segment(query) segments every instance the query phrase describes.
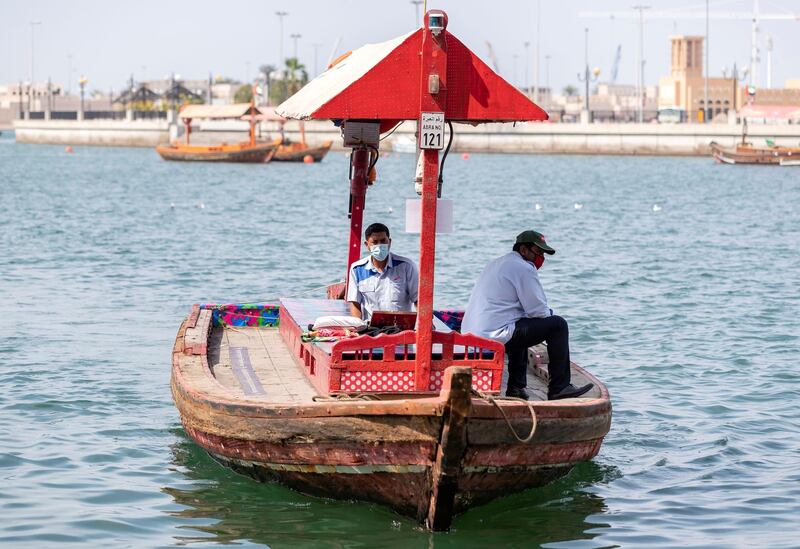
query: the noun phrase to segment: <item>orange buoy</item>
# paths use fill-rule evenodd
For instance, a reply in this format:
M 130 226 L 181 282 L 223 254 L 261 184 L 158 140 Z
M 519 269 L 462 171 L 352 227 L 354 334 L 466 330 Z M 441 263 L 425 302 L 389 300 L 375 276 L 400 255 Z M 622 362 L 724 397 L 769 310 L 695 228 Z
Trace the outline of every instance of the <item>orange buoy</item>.
M 65 148 L 65 152 L 67 153 L 71 153 L 73 152 L 73 148 L 70 146 L 66 146 Z
M 462 155 L 462 159 L 467 160 L 471 157 L 470 156 L 469 153 L 463 153 Z
M 313 163 L 314 161 L 314 159 L 312 155 L 305 155 L 303 158 L 303 162 L 307 164 Z

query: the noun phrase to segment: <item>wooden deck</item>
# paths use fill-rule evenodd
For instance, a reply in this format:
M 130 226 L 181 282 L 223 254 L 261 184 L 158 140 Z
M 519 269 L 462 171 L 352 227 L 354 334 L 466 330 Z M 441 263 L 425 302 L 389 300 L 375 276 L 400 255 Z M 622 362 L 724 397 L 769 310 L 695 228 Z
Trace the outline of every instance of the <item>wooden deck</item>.
M 209 339 L 208 358 L 211 371 L 219 382 L 235 394 L 272 403 L 289 404 L 309 404 L 317 393 L 297 364 L 282 339 L 277 328 L 265 327 L 213 327 Z
M 208 356 L 210 369 L 218 382 L 237 396 L 279 404 L 309 404 L 318 393 L 298 365 L 282 339 L 277 328 L 267 327 L 213 327 L 208 344 Z M 531 400 L 547 401 L 547 367 L 537 367 L 531 359 L 528 372 L 528 391 Z M 573 369 L 573 383 L 579 385 L 588 382 L 581 374 Z M 501 396 L 506 391 L 508 372 L 504 367 Z M 596 398 L 599 394 L 599 388 L 594 388 L 585 398 Z M 545 354 L 547 350 L 539 350 Z

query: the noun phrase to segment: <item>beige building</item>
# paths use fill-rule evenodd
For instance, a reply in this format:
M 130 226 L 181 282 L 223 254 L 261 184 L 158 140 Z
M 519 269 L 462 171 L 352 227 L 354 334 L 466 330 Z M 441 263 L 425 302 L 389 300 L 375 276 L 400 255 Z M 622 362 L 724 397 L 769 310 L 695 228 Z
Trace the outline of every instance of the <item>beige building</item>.
M 703 73 L 703 36 L 671 36 L 671 55 L 670 76 L 662 77 L 659 82 L 659 107 L 679 107 L 685 109 L 690 121 L 698 120 L 700 113 L 705 105 L 705 81 Z M 721 113 L 726 113 L 730 109 L 737 109 L 741 107 L 743 99 L 743 92 L 734 78 L 708 77 L 708 94 L 710 114 L 712 119 Z

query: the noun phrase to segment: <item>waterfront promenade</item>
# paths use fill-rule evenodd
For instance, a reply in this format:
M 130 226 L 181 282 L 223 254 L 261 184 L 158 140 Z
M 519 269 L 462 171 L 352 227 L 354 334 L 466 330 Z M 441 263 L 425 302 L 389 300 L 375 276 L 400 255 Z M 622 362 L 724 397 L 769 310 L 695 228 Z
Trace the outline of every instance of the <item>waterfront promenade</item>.
M 599 124 L 528 123 L 524 124 L 489 124 L 478 127 L 455 125 L 456 133 L 452 149 L 456 152 L 646 155 L 700 156 L 710 154 L 709 143 L 715 141 L 725 146 L 732 146 L 741 139 L 742 125 L 723 124 Z M 15 125 L 17 142 L 45 144 L 154 147 L 181 134 L 183 128 L 162 120 L 16 120 Z M 759 145 L 770 139 L 780 145 L 797 146 L 800 141 L 800 125 L 752 125 L 748 129 L 748 139 Z M 192 134 L 195 142 L 235 142 L 241 140 L 245 122 L 240 129 L 236 124 L 214 128 L 201 128 Z M 339 128 L 326 121 L 306 122 L 306 140 L 312 145 L 331 139 L 335 147 L 341 143 Z M 387 150 L 398 140 L 409 142 L 414 138 L 414 124 L 406 122 L 381 145 Z M 297 123 L 286 125 L 286 134 L 290 139 L 300 140 Z M 261 128 L 264 136 L 275 133 L 278 128 L 274 125 Z

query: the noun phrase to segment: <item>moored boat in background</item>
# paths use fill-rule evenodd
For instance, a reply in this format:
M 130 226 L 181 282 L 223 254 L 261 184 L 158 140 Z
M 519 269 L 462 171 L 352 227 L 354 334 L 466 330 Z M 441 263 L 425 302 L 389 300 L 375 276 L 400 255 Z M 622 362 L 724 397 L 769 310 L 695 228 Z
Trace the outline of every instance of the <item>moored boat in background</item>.
M 781 165 L 785 166 L 800 165 L 800 148 L 785 147 L 779 146 L 756 147 L 749 143 L 739 144 L 733 148 L 725 148 L 713 141 L 710 145 L 713 157 L 720 163 L 731 164 L 748 164 Z
M 309 157 L 312 162 L 321 162 L 332 146 L 332 141 L 328 140 L 317 146 L 311 147 L 306 143 L 305 134 L 305 125 L 303 121 L 299 122 L 300 135 L 301 137 L 300 142 L 294 142 L 284 137 L 284 129 L 285 119 L 281 126 L 281 143 L 272 158 L 273 161 L 282 162 L 308 162 Z
M 185 142 L 155 147 L 156 151 L 164 160 L 175 161 L 239 162 L 256 163 L 261 163 L 269 160 L 276 151 L 280 144 L 279 140 L 268 143 L 257 143 L 255 139 L 255 118 L 261 111 L 252 103 L 246 103 L 227 105 L 188 105 L 181 109 L 179 116 L 184 122 L 185 128 Z M 234 144 L 194 145 L 190 144 L 191 128 L 192 119 L 244 119 L 249 119 L 249 141 Z

